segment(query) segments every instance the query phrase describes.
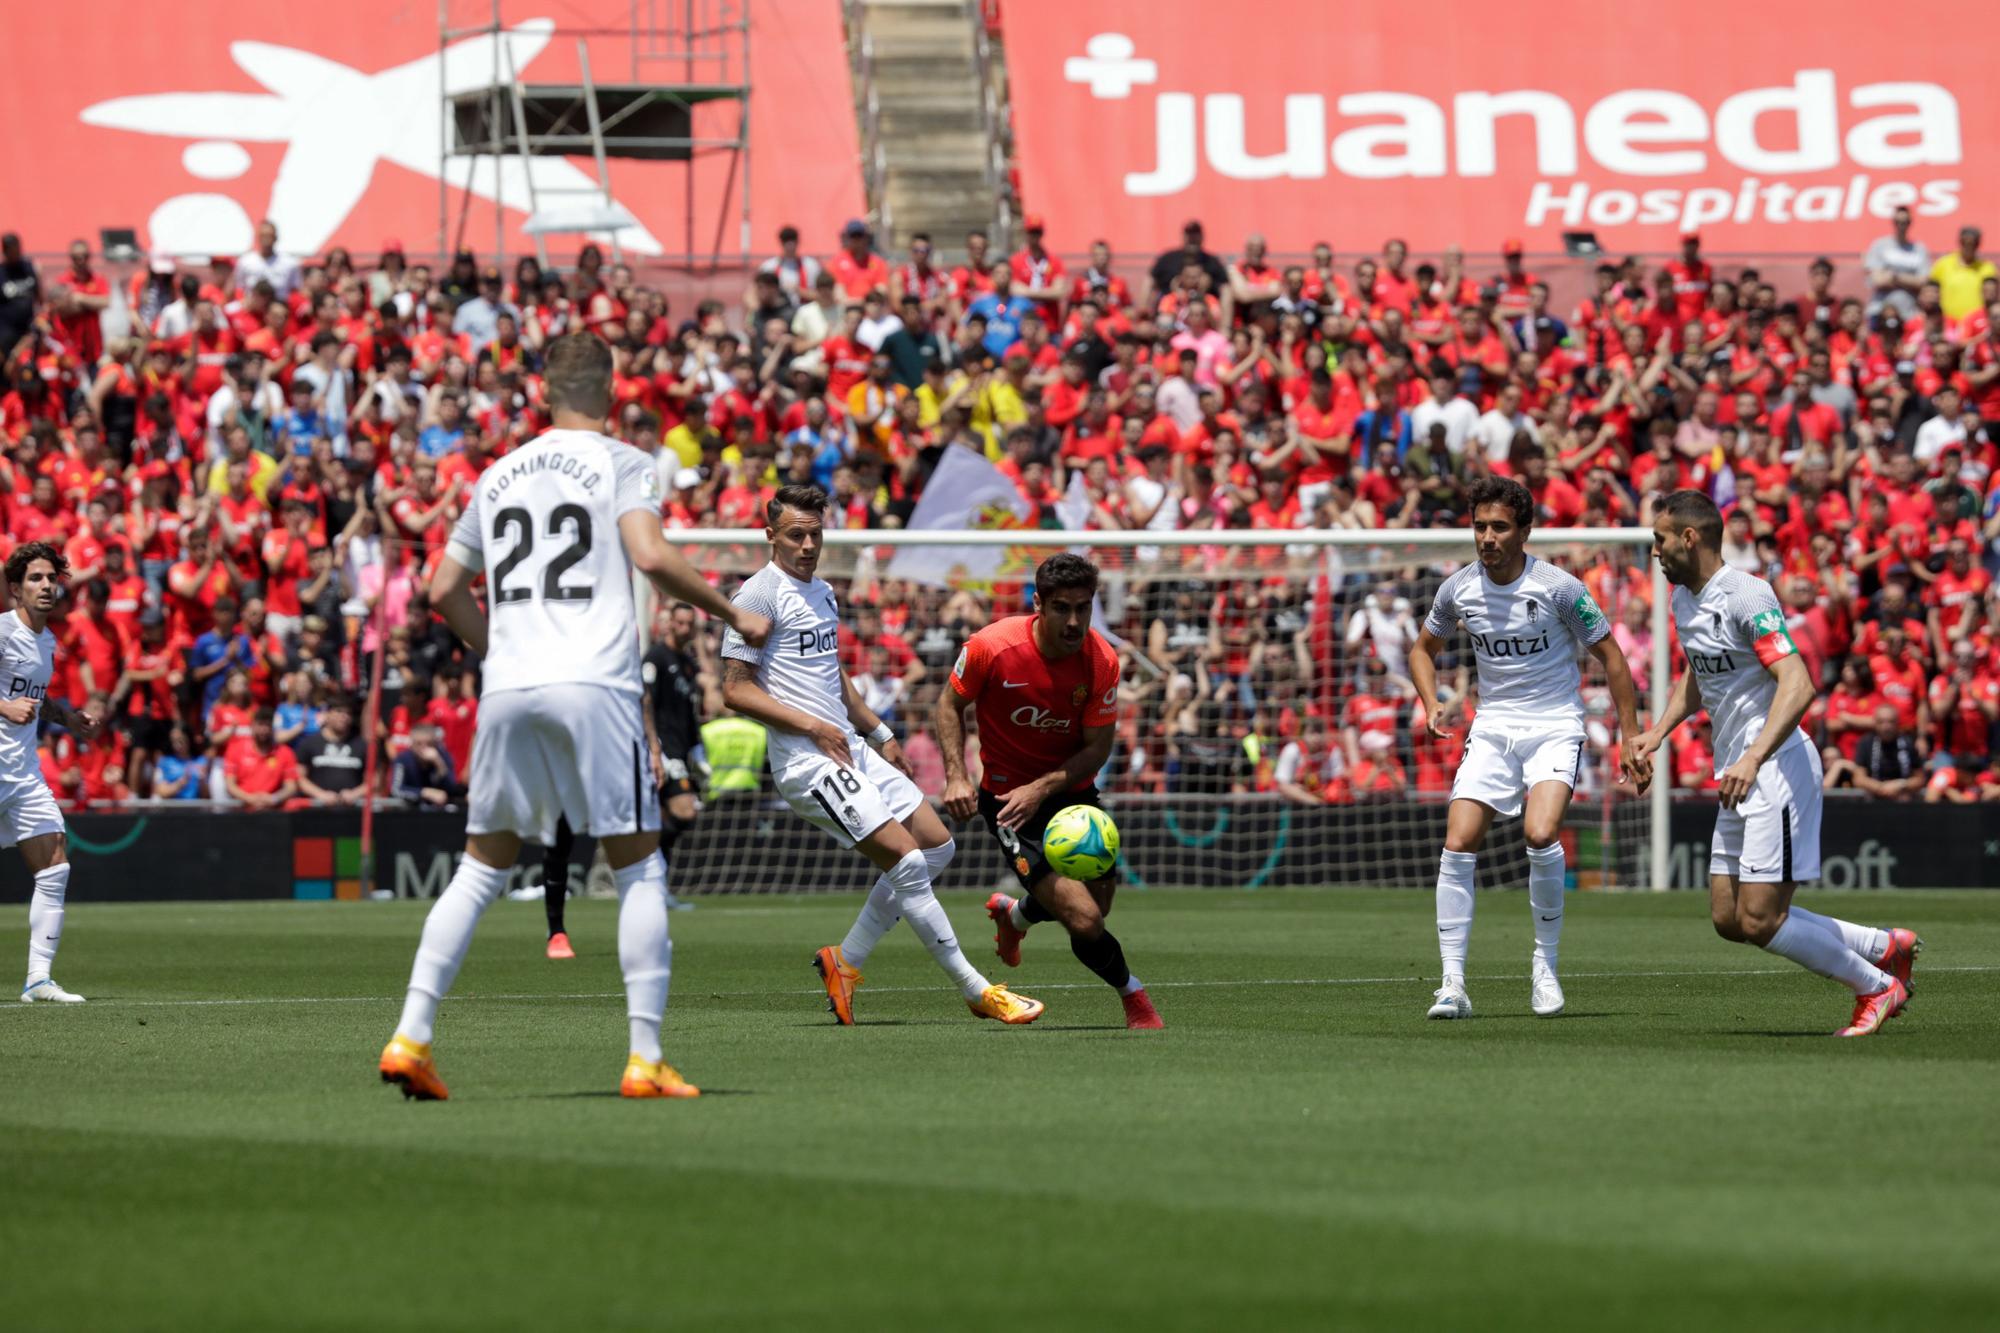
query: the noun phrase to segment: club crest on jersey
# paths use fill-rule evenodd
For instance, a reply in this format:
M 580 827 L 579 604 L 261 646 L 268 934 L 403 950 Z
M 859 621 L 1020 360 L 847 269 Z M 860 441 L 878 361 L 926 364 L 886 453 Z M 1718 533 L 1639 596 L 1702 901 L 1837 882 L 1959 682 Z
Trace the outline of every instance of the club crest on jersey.
M 1541 604 L 1535 599 L 1531 597 L 1525 599 L 1529 621 L 1533 624 L 1537 622 Z
M 1084 703 L 1088 694 L 1088 686 L 1079 684 L 1074 691 L 1072 700 L 1073 706 L 1080 708 Z

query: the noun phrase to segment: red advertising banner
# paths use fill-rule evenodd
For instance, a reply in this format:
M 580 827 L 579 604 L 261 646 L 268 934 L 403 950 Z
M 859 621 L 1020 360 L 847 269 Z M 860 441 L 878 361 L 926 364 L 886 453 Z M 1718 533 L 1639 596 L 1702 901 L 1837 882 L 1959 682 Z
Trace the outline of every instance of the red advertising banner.
M 682 38 L 633 36 L 631 0 L 499 4 L 502 35 L 463 34 L 441 49 L 438 0 L 349 0 L 333 7 L 220 0 L 174 7 L 134 0 L 95 0 L 81 9 L 14 4 L 8 23 L 9 74 L 0 84 L 0 177 L 9 183 L 3 226 L 21 233 L 29 251 L 53 252 L 104 227 L 136 227 L 142 249 L 177 256 L 234 255 L 250 248 L 257 221 L 272 218 L 285 251 L 312 255 L 337 242 L 367 255 L 393 237 L 415 254 L 437 248 L 443 174 L 449 247 L 462 243 L 488 256 L 502 234 L 509 253 L 528 251 L 529 172 L 543 197 L 597 181 L 589 156 L 441 161 L 444 91 L 467 91 L 518 75 L 525 84 L 574 84 L 579 78 L 578 39 L 586 35 L 598 84 L 740 81 L 743 67 L 720 54 L 726 42 L 710 35 L 691 45 L 709 54 L 661 60 Z M 856 125 L 839 8 L 835 0 L 750 0 L 749 247 L 770 252 L 778 226 L 794 222 L 818 249 L 832 249 L 842 220 L 862 212 Z M 611 159 L 611 193 L 642 225 L 619 236 L 631 256 L 741 254 L 743 163 L 721 150 L 702 152 L 693 163 Z M 693 134 L 720 141 L 736 137 L 741 104 L 726 97 L 694 107 Z M 484 0 L 447 0 L 446 19 L 455 30 L 491 23 L 496 9 Z M 640 8 L 669 15 L 720 13 L 712 0 Z M 567 255 L 580 238 L 555 237 L 551 247 Z
M 1950 0 L 1907 13 L 1858 0 L 1684 0 L 1672 6 L 1537 0 L 1505 5 L 1331 7 L 1315 0 L 1265 0 L 1253 5 L 1158 4 L 1156 0 L 1009 0 L 1002 14 L 1025 207 L 1048 218 L 1050 245 L 1071 252 L 1104 235 L 1129 248 L 1172 244 L 1186 218 L 1202 218 L 1212 242 L 1229 248 L 1255 230 L 1277 251 L 1303 251 L 1322 239 L 1352 253 L 1398 235 L 1422 252 L 1454 245 L 1489 253 L 1516 235 L 1532 250 L 1556 251 L 1563 230 L 1593 230 L 1612 250 L 1671 250 L 1680 231 L 1700 230 L 1710 252 L 1855 254 L 1888 229 L 1884 219 L 1905 203 L 1934 254 L 1950 248 L 1963 221 L 2000 221 L 2000 87 L 1981 55 L 1993 47 L 1991 6 Z

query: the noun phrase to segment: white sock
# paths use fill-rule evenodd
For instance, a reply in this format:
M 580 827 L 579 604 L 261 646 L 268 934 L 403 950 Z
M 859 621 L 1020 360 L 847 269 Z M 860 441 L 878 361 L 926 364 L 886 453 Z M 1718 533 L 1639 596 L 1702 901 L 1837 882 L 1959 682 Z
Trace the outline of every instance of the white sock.
M 878 942 L 892 928 L 899 918 L 894 891 L 885 873 L 876 882 L 856 919 L 841 944 L 841 952 L 848 965 L 859 970 L 865 965 Z
M 1812 971 L 1847 985 L 1857 995 L 1874 994 L 1889 986 L 1891 978 L 1845 945 L 1832 933 L 1796 919 L 1790 913 L 1765 948 Z
M 889 873 L 885 871 L 875 883 L 860 913 L 841 945 L 842 956 L 848 965 L 858 970 L 864 965 L 881 939 L 894 925 L 899 918 Z M 944 845 L 922 850 L 932 882 L 950 865 L 955 855 L 955 841 L 948 838 Z
M 1535 941 L 1534 957 L 1544 962 L 1552 969 L 1556 968 L 1565 902 L 1565 860 L 1563 846 L 1558 842 L 1543 848 L 1528 848 L 1529 874 L 1529 892 Z
M 66 893 L 71 864 L 64 862 L 36 873 L 29 908 L 29 943 L 26 985 L 30 986 L 50 976 L 63 928 Z
M 509 871 L 486 865 L 467 855 L 426 918 L 397 1034 L 419 1044 L 431 1043 L 438 1004 L 450 988 L 470 948 L 472 937 L 481 915 L 502 894 Z
M 1477 861 L 1476 854 L 1446 850 L 1441 853 L 1436 896 L 1436 912 L 1443 977 L 1463 981 L 1469 937 L 1469 929 L 1474 913 L 1474 879 Z
M 619 896 L 618 945 L 621 970 L 627 995 L 631 1053 L 653 1062 L 661 1058 L 660 1032 L 670 984 L 672 950 L 666 902 L 666 865 L 658 852 L 613 873 Z
M 1136 975 L 1129 975 L 1127 983 L 1122 987 L 1120 993 L 1124 995 L 1129 995 L 1144 989 L 1144 985 Z
M 896 906 L 936 961 L 958 985 L 966 999 L 977 999 L 988 986 L 988 982 L 966 959 L 959 947 L 947 915 L 932 891 L 926 858 L 921 851 L 912 851 L 887 873 L 895 894 Z
M 1022 909 L 1022 898 L 1012 898 L 1008 911 L 1009 922 L 1017 929 L 1024 932 L 1030 928 L 1033 923 L 1027 919 Z
M 1887 949 L 1888 939 L 1887 932 L 1815 913 L 1793 904 L 1788 910 L 1789 916 L 1837 935 L 1846 947 L 1872 963 L 1879 961 Z

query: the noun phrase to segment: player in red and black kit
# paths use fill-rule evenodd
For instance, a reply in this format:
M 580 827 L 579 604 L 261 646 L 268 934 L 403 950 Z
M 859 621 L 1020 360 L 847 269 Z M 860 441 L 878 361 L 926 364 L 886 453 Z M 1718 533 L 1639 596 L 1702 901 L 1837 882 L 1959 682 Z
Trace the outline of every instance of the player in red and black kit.
M 1041 854 L 1041 840 L 1050 818 L 1069 805 L 1099 805 L 1094 777 L 1108 761 L 1114 740 L 1120 668 L 1116 652 L 1090 625 L 1100 572 L 1084 558 L 1066 553 L 1049 558 L 1035 571 L 1037 613 L 999 620 L 968 639 L 937 705 L 934 729 L 946 766 L 945 811 L 957 819 L 983 816 L 1025 892 L 1019 900 L 996 892 L 986 906 L 998 929 L 998 955 L 1008 966 L 1019 966 L 1021 939 L 1035 921 L 1061 920 L 1077 959 L 1120 993 L 1129 1029 L 1156 1029 L 1164 1026 L 1140 982 L 1128 969 L 1121 946 L 1104 925 L 1116 887 L 1115 873 L 1086 884 L 1057 874 Z M 983 759 L 983 779 L 975 793 L 966 765 L 964 713 L 974 705 Z

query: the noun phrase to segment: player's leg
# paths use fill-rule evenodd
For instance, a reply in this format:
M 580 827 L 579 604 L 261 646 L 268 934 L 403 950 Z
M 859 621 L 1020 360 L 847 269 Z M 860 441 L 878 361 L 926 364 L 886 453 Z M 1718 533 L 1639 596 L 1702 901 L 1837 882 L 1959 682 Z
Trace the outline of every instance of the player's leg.
M 618 927 L 619 958 L 628 1004 L 629 1056 L 620 1088 L 622 1096 L 643 1098 L 698 1096 L 700 1091 L 663 1058 L 661 1032 L 670 989 L 672 965 L 672 948 L 667 901 L 667 870 L 656 830 L 608 836 L 602 840 L 621 900 Z
M 437 1010 L 467 956 L 480 917 L 502 893 L 525 833 L 546 845 L 552 838 L 561 807 L 535 710 L 540 692 L 507 691 L 484 700 L 470 764 L 466 851 L 453 876 L 427 915 L 398 1026 L 378 1065 L 383 1080 L 401 1085 L 406 1097 L 443 1100 L 447 1095 L 430 1054 Z
M 700 809 L 686 754 L 664 754 L 663 759 L 665 781 L 660 792 L 662 807 L 660 853 L 669 870 L 670 880 L 675 844 L 694 829 Z M 692 909 L 693 904 L 677 898 L 669 887 L 666 896 L 668 910 Z
M 1559 837 L 1578 776 L 1586 737 L 1580 734 L 1547 737 L 1534 745 L 1523 761 L 1523 780 L 1528 792 L 1522 821 L 1529 869 L 1528 887 L 1535 945 L 1531 966 L 1531 1008 L 1538 1016 L 1551 1017 L 1560 1013 L 1565 1002 L 1556 973 L 1565 904 L 1566 875 L 1565 856 Z
M 1436 889 L 1435 905 L 1441 966 L 1441 982 L 1426 1017 L 1441 1019 L 1470 1017 L 1471 1006 L 1464 979 L 1472 920 L 1478 855 L 1495 814 L 1511 817 L 1521 812 L 1524 789 L 1522 762 L 1508 733 L 1475 728 L 1468 738 L 1454 782 Z
M 38 784 L 40 800 L 33 789 L 23 787 L 9 809 L 22 855 L 34 881 L 29 908 L 29 937 L 27 970 L 21 997 L 24 1002 L 82 1002 L 83 997 L 63 988 L 52 979 L 52 969 L 62 934 L 70 869 L 59 810 L 46 788 Z
M 520 838 L 510 831 L 469 833 L 465 853 L 452 878 L 427 915 L 397 1028 L 378 1065 L 384 1081 L 399 1084 L 408 1098 L 443 1100 L 447 1095 L 430 1054 L 437 1011 L 467 956 L 479 919 L 504 890 L 510 870 L 519 853 Z
M 1454 798 L 1448 808 L 1445 844 L 1441 853 L 1435 898 L 1435 914 L 1441 963 L 1441 982 L 1426 1017 L 1437 1019 L 1466 1018 L 1472 1014 L 1465 978 L 1470 928 L 1474 914 L 1477 859 L 1496 810 L 1479 799 Z
M 885 872 L 877 880 L 855 921 L 839 947 L 842 961 L 856 971 L 865 966 L 880 940 L 900 918 L 890 877 Z M 955 857 L 956 845 L 952 835 L 929 804 L 925 802 L 901 821 L 924 855 L 933 888 Z
M 575 834 L 566 817 L 558 821 L 555 835 L 543 854 L 542 862 L 545 914 L 548 933 L 547 956 L 553 959 L 574 958 L 573 948 L 566 932 L 565 917 L 571 859 L 574 852 Z
M 995 926 L 996 955 L 1009 967 L 1018 967 L 1021 960 L 1021 946 L 1028 930 L 1036 924 L 1057 919 L 1051 908 L 1034 894 L 1032 886 L 1050 870 L 1040 854 L 1040 842 L 1049 817 L 1062 805 L 1052 803 L 1037 811 L 1023 827 L 1017 829 L 1000 826 L 997 817 L 1003 801 L 982 788 L 977 797 L 979 815 L 1001 848 L 1004 862 L 1024 890 L 1016 897 L 995 891 L 986 901 L 986 913 Z
M 1911 971 L 1924 942 L 1908 928 L 1874 928 L 1819 914 L 1792 903 L 1787 916 L 1836 937 L 1847 948 L 1903 984 L 1909 994 L 1914 994 Z M 1824 803 L 1812 792 L 1795 808 L 1795 861 L 1810 851 L 1814 854 L 1808 866 L 1793 866 L 1796 880 L 1818 878 L 1817 852 L 1819 844 L 1819 825 Z M 1787 753 L 1777 759 L 1788 771 L 1787 786 L 1802 788 L 1814 779 L 1808 757 Z M 1823 778 L 1818 789 L 1824 790 Z
M 1842 1035 L 1866 1035 L 1902 1008 L 1909 995 L 1905 984 L 1850 948 L 1838 931 L 1826 929 L 1810 918 L 1794 916 L 1789 907 L 1797 881 L 1818 879 L 1820 769 L 1817 754 L 1808 746 L 1789 747 L 1764 765 L 1752 789 L 1735 811 L 1719 810 L 1711 851 L 1711 914 L 1718 933 L 1785 958 L 1847 986 L 1858 997 L 1853 1019 Z M 1733 923 L 1724 919 L 1733 906 Z

